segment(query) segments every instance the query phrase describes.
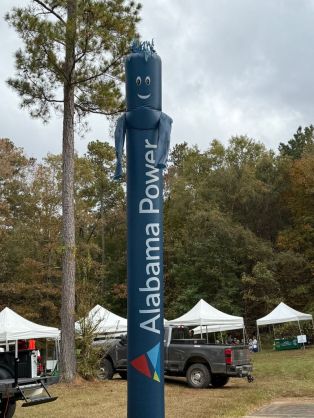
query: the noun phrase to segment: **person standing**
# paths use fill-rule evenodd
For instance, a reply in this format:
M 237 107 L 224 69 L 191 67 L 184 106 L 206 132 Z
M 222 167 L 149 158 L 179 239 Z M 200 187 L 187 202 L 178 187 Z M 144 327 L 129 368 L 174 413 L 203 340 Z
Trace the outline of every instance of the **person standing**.
M 258 342 L 255 336 L 253 336 L 252 346 L 253 348 L 253 352 L 258 352 Z

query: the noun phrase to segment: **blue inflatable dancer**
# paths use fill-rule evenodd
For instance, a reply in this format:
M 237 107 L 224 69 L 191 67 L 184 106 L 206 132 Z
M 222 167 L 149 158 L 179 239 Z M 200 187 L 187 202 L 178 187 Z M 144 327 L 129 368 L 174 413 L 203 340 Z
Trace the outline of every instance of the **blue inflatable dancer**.
M 127 112 L 118 119 L 115 134 L 116 153 L 117 157 L 116 178 L 122 175 L 122 160 L 125 134 L 127 141 L 127 208 L 128 230 L 128 418 L 164 418 L 164 387 L 163 364 L 164 360 L 163 343 L 164 337 L 163 320 L 164 316 L 163 307 L 163 170 L 166 164 L 169 148 L 172 119 L 161 111 L 162 98 L 161 89 L 161 61 L 154 49 L 153 43 L 145 42 L 134 42 L 125 62 L 126 76 L 126 96 Z

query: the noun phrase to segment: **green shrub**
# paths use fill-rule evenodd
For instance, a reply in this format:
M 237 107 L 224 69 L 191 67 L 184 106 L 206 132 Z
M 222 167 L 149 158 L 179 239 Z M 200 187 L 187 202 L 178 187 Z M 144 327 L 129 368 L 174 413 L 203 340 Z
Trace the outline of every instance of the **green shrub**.
M 91 321 L 85 318 L 80 321 L 81 333 L 79 337 L 76 341 L 77 351 L 77 368 L 78 372 L 84 379 L 91 380 L 97 378 L 100 369 L 100 365 L 102 348 L 98 346 L 93 344 L 95 337 L 95 331 L 97 327 L 93 325 Z

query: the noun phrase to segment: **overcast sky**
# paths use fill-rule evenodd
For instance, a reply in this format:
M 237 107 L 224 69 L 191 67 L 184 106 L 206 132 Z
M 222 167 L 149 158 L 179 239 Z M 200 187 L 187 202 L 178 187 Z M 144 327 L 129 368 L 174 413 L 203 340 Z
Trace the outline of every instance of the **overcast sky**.
M 314 122 L 314 0 L 143 0 L 142 19 L 139 29 L 144 41 L 154 38 L 156 50 L 163 60 L 163 110 L 173 118 L 172 144 L 186 141 L 191 144 L 197 144 L 202 150 L 207 148 L 211 140 L 215 138 L 226 144 L 232 135 L 245 134 L 262 142 L 268 147 L 277 149 L 279 143 L 289 140 L 299 125 L 306 126 Z M 40 158 L 51 152 L 61 152 L 61 134 L 62 120 L 56 117 L 45 127 L 40 121 L 31 119 L 26 110 L 20 110 L 16 93 L 7 87 L 5 81 L 14 71 L 13 54 L 21 44 L 14 31 L 2 18 L 11 7 L 30 3 L 26 0 L 0 0 L 0 21 L 0 137 L 9 137 L 18 146 L 23 147 L 28 155 Z M 108 140 L 113 144 L 105 118 L 101 116 L 89 118 L 91 129 L 84 138 L 76 137 L 77 152 L 84 153 L 88 142 L 95 139 Z

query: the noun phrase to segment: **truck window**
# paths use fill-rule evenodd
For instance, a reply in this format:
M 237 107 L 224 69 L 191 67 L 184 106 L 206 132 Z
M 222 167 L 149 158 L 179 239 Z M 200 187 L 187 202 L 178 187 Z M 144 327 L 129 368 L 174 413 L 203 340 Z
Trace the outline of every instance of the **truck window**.
M 189 339 L 190 337 L 188 328 L 173 328 L 172 331 L 171 340 L 180 340 Z

